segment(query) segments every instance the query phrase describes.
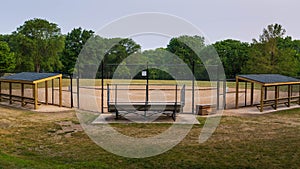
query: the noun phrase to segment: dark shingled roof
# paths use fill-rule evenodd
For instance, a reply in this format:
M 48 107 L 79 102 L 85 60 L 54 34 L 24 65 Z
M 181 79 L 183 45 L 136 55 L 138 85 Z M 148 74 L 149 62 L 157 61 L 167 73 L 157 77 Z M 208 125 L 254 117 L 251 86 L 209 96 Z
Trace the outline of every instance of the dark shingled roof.
M 298 79 L 286 76 L 277 74 L 251 74 L 247 75 L 238 75 L 239 77 L 248 79 L 253 81 L 257 81 L 257 82 L 266 84 L 275 83 L 281 83 L 296 82 L 300 82 L 300 80 Z
M 43 73 L 27 72 L 21 72 L 23 73 L 19 73 L 7 76 L 1 77 L 0 80 L 6 80 L 19 81 L 23 81 L 32 82 L 43 79 L 48 78 L 50 77 L 59 75 L 59 73 Z

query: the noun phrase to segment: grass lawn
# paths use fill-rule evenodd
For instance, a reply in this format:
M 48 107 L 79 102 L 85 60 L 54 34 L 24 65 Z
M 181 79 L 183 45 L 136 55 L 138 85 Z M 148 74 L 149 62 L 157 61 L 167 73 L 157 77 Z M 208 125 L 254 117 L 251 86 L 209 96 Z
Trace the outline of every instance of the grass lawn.
M 202 125 L 195 125 L 188 135 L 181 143 L 170 150 L 158 156 L 141 159 L 133 159 L 117 156 L 106 151 L 92 142 L 86 134 L 82 131 L 71 133 L 60 133 L 63 126 L 61 123 L 66 123 L 74 125 L 79 125 L 74 111 L 57 113 L 37 113 L 0 106 L 0 168 L 299 168 L 300 166 L 300 109 L 289 110 L 266 115 L 241 117 L 222 117 L 221 122 L 216 131 L 208 141 L 202 144 L 198 144 L 198 137 L 203 126 L 204 118 L 198 118 Z M 129 136 L 138 137 L 146 137 L 166 130 L 170 126 L 167 124 L 114 124 L 113 126 L 119 131 Z

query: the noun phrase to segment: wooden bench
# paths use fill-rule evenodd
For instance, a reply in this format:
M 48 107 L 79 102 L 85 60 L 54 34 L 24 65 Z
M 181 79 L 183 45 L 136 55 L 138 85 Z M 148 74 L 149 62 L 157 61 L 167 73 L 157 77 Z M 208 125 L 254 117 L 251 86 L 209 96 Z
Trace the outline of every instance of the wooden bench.
M 0 101 L 2 100 L 6 100 L 10 101 L 10 105 L 11 104 L 14 102 L 21 102 L 21 105 L 24 106 L 27 104 L 35 104 L 34 101 L 34 99 L 33 98 L 25 97 L 14 95 L 4 94 L 0 94 Z
M 161 113 L 163 114 L 170 115 L 175 122 L 176 120 L 176 113 L 178 113 L 182 112 L 182 108 L 181 104 L 175 102 L 173 103 L 170 102 L 166 103 L 153 103 L 155 102 L 145 103 L 142 102 L 138 103 L 109 103 L 108 106 L 108 112 L 114 112 L 116 115 L 116 119 L 118 119 L 122 111 L 122 114 L 135 113 L 139 111 L 143 111 L 146 113 L 142 116 L 147 117 L 147 113 L 148 111 L 152 111 L 155 114 Z
M 299 99 L 296 98 L 300 98 L 298 96 L 296 97 L 291 97 L 289 102 L 289 98 L 281 98 L 277 99 L 277 106 L 280 105 L 284 104 L 284 105 L 288 107 L 291 106 L 288 104 L 293 103 L 299 103 Z M 276 104 L 276 100 L 272 99 L 273 100 L 264 100 L 263 108 L 264 107 L 270 106 L 274 109 L 277 109 Z M 259 105 L 261 104 L 257 105 L 257 108 L 260 109 L 261 105 Z
M 213 106 L 209 104 L 197 104 L 196 107 L 196 113 L 199 115 L 208 115 L 209 113 L 208 109 L 209 109 Z

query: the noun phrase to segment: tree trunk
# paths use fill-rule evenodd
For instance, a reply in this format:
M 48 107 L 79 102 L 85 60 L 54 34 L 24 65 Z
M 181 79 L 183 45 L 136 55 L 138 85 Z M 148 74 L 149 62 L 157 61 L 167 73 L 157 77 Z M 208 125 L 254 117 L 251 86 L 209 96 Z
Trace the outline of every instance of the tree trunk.
M 35 67 L 35 72 L 38 73 L 40 72 L 40 64 L 36 64 Z

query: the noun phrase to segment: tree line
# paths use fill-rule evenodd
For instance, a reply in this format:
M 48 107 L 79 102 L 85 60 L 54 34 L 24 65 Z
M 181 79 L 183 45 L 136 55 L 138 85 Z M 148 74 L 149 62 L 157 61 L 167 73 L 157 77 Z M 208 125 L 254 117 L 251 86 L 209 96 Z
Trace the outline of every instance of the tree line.
M 129 38 L 104 38 L 96 35 L 94 31 L 80 28 L 75 28 L 65 35 L 61 33 L 61 30 L 56 23 L 51 23 L 47 20 L 35 18 L 27 21 L 10 34 L 6 35 L 0 35 L 0 72 L 20 72 L 24 71 L 45 72 L 60 72 L 68 74 L 84 69 L 92 65 L 93 69 L 96 69 L 97 74 L 91 76 L 101 77 L 102 65 L 105 70 L 105 78 L 111 78 L 116 70 L 121 78 L 140 78 L 141 75 L 135 72 L 140 70 L 139 65 L 170 65 L 168 66 L 154 66 L 149 69 L 149 76 L 153 79 L 172 79 L 172 76 L 166 72 L 179 70 L 179 66 L 169 66 L 179 64 L 183 61 L 192 70 L 194 67 L 194 72 L 197 79 L 206 79 L 208 75 L 205 68 L 202 64 L 210 65 L 217 64 L 213 59 L 208 58 L 217 54 L 220 58 L 224 68 L 227 78 L 234 78 L 237 74 L 264 73 L 274 73 L 292 76 L 300 76 L 300 40 L 295 40 L 291 37 L 286 35 L 286 30 L 279 24 L 271 24 L 266 27 L 258 39 L 253 39 L 252 43 L 242 42 L 238 40 L 229 39 L 220 41 L 210 45 L 205 44 L 205 38 L 198 35 L 190 36 L 184 35 L 179 37 L 175 37 L 170 40 L 166 48 L 159 48 L 152 50 L 141 51 L 141 46 L 133 40 Z M 75 67 L 79 55 L 83 55 L 90 58 L 79 61 L 78 67 Z M 174 55 L 180 59 L 175 59 Z M 135 63 L 135 65 L 130 65 L 130 63 Z M 199 56 L 203 56 L 200 60 Z M 179 75 L 181 71 L 177 71 Z M 202 59 L 204 57 L 208 59 Z

